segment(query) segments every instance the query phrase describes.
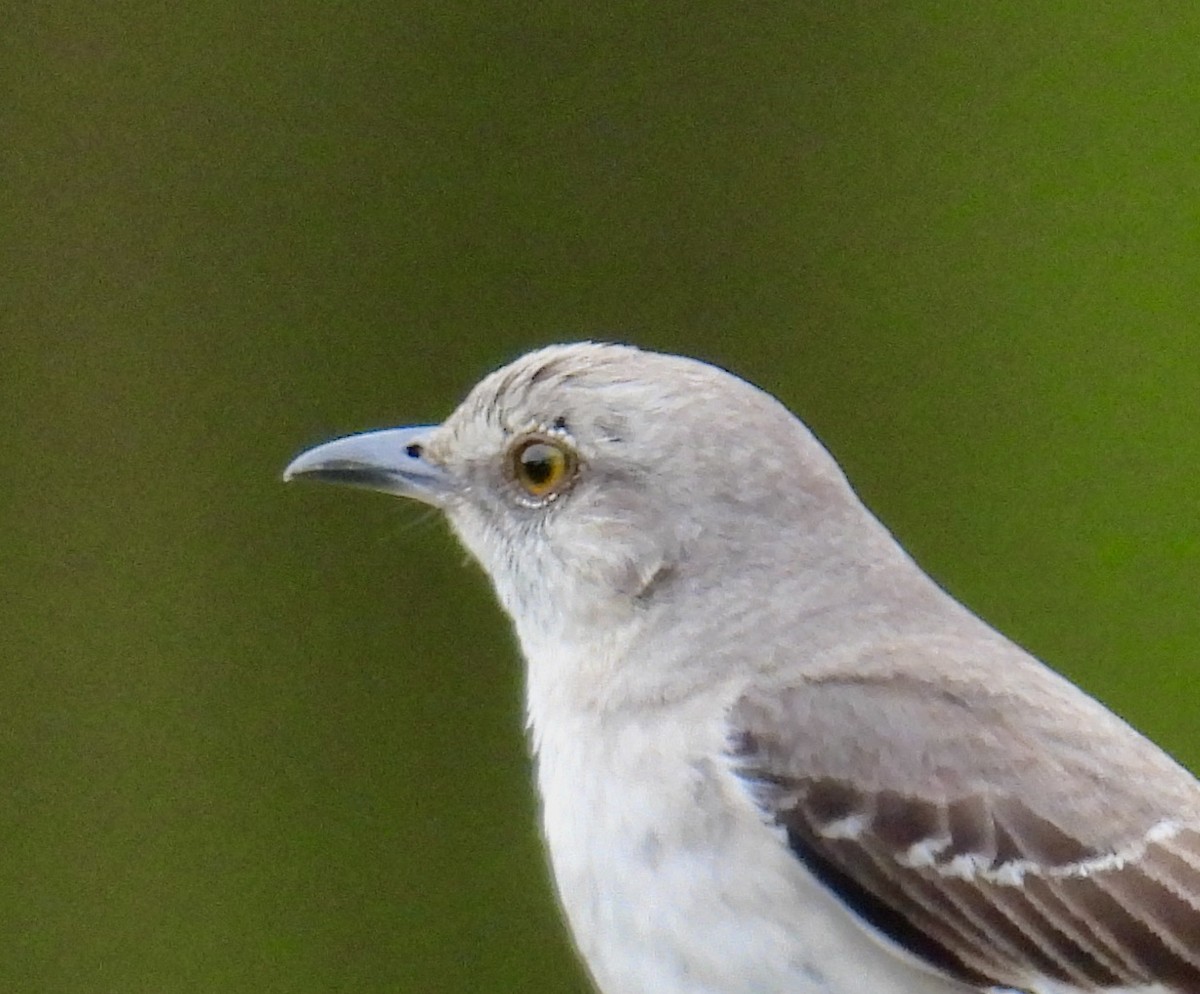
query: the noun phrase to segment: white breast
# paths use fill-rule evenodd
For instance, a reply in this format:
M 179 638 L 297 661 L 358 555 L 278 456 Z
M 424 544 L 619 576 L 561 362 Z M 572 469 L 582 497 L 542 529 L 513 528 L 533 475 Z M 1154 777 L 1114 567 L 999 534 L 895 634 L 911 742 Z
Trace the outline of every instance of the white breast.
M 721 701 L 714 696 L 667 707 L 598 715 L 557 709 L 534 716 L 544 830 L 559 894 L 577 944 L 603 994 L 929 994 L 967 989 L 933 976 L 868 936 L 804 870 L 787 848 L 781 833 L 765 825 L 722 758 L 725 734 Z

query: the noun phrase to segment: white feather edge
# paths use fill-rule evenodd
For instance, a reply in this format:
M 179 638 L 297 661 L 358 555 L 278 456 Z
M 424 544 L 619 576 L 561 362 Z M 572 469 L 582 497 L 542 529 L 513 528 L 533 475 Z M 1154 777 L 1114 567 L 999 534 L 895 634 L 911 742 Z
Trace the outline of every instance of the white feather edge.
M 977 853 L 961 854 L 944 863 L 939 863 L 936 858 L 952 841 L 947 835 L 922 840 L 911 845 L 898 860 L 901 865 L 911 868 L 930 868 L 942 876 L 968 880 L 977 880 L 1002 886 L 1022 887 L 1026 876 L 1049 878 L 1086 878 L 1098 873 L 1115 871 L 1143 859 L 1149 846 L 1173 838 L 1186 826 L 1172 820 L 1163 820 L 1151 827 L 1143 837 L 1120 849 L 1078 862 L 1049 866 L 1030 860 L 1012 860 L 994 866 L 991 857 Z M 831 822 L 820 830 L 821 837 L 831 839 L 857 839 L 869 825 L 869 818 L 856 814 Z

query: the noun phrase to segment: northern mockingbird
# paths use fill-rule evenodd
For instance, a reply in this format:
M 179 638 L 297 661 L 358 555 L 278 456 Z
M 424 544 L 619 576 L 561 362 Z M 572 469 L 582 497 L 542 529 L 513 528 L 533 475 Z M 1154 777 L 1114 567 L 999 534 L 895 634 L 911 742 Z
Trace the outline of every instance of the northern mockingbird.
M 979 620 L 926 576 L 854 494 L 835 462 L 804 425 L 775 399 L 731 374 L 692 359 L 588 342 L 536 350 L 485 378 L 442 425 L 377 431 L 328 442 L 297 457 L 284 474 L 371 488 L 435 505 L 486 571 L 515 626 L 527 665 L 527 711 L 550 864 L 578 948 L 603 994 L 910 994 L 1018 990 L 1040 994 L 1200 992 L 1200 787 L 1191 775 L 1107 709 Z

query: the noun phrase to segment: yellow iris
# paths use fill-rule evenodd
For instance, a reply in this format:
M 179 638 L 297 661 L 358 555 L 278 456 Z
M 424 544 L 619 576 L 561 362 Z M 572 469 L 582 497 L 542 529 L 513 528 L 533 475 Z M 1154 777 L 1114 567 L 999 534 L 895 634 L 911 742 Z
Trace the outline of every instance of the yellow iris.
M 566 444 L 557 439 L 534 435 L 519 442 L 512 450 L 511 465 L 513 476 L 517 483 L 529 496 L 542 500 L 552 498 L 562 491 L 573 479 L 577 463 L 575 454 Z

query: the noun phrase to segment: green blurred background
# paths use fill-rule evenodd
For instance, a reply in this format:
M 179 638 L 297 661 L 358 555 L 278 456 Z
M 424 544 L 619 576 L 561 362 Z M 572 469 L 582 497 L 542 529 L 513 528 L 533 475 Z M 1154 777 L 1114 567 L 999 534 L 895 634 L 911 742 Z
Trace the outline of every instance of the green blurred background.
M 1095 692 L 1196 768 L 1200 658 L 1200 7 L 1082 2 L 717 4 L 423 3 L 167 5 L 136 1 L 10 8 L 0 42 L 0 400 L 4 413 L 0 645 L 0 991 L 69 993 L 585 991 L 553 905 L 537 838 L 521 725 L 519 660 L 485 582 L 438 524 L 387 497 L 280 485 L 279 470 L 300 448 L 347 430 L 440 418 L 484 371 L 539 343 L 585 337 L 614 338 L 716 360 L 779 395 L 825 438 L 871 505 L 936 577 L 977 611 Z

